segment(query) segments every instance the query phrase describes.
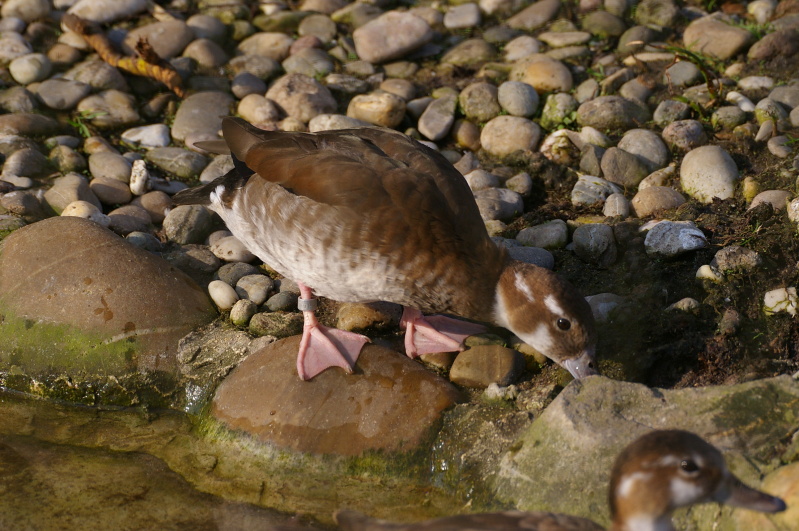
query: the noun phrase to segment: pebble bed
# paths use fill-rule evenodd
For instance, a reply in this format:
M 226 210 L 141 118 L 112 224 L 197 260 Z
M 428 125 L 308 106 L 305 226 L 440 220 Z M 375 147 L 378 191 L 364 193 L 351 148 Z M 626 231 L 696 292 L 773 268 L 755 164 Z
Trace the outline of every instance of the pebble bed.
M 764 257 L 746 237 L 724 240 L 725 231 L 707 221 L 724 204 L 733 218 L 791 225 L 794 237 L 799 217 L 797 140 L 799 126 L 799 1 L 758 0 L 704 11 L 709 2 L 590 0 L 568 3 L 559 0 L 395 3 L 384 1 L 304 0 L 297 5 L 278 0 L 261 4 L 236 0 L 188 2 L 175 0 L 156 7 L 143 0 L 7 0 L 0 9 L 0 109 L 0 151 L 4 158 L 0 180 L 0 229 L 4 233 L 53 215 L 86 217 L 171 262 L 206 287 L 217 307 L 254 336 L 284 337 L 298 333 L 303 319 L 296 311 L 297 285 L 274 276 L 202 206 L 171 207 L 171 194 L 222 175 L 232 167 L 230 156 L 208 154 L 194 143 L 218 138 L 221 116 L 237 115 L 264 129 L 308 132 L 373 125 L 397 129 L 442 152 L 467 179 L 490 234 L 515 258 L 551 268 L 558 262 L 574 265 L 565 271 L 588 295 L 602 328 L 637 290 L 609 293 L 580 278 L 613 268 L 656 267 L 712 250 L 716 257 L 696 266 L 696 277 L 709 285 L 724 284 L 732 274 L 768 275 L 781 283 L 753 292 L 765 315 L 797 315 L 796 275 L 785 275 L 786 257 Z M 129 75 L 101 60 L 82 37 L 59 25 L 66 12 L 99 24 L 122 55 L 133 55 L 137 40 L 144 39 L 179 72 L 188 96 L 182 100 L 153 79 Z M 450 374 L 453 381 L 478 387 L 515 381 L 523 370 L 512 349 L 502 349 L 504 374 Z M 705 311 L 729 336 L 754 317 L 732 303 L 721 316 Z M 653 311 L 701 312 L 703 301 L 669 292 Z M 352 328 L 377 327 L 394 314 L 388 310 L 353 320 Z M 799 369 L 795 349 L 784 353 L 780 372 Z

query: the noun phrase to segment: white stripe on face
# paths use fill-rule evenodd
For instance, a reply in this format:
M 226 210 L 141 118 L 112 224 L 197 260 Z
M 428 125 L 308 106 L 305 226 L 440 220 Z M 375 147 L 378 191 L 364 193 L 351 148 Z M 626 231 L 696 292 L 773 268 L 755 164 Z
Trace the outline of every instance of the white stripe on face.
M 534 302 L 535 300 L 534 294 L 529 286 L 525 281 L 524 275 L 520 272 L 515 272 L 515 286 L 530 302 Z
M 554 314 L 558 316 L 566 316 L 565 312 L 553 295 L 547 295 L 544 300 L 545 306 Z
M 523 341 L 540 352 L 545 354 L 551 351 L 552 345 L 554 345 L 555 341 L 548 326 L 542 323 L 537 326 L 532 333 L 517 334 Z

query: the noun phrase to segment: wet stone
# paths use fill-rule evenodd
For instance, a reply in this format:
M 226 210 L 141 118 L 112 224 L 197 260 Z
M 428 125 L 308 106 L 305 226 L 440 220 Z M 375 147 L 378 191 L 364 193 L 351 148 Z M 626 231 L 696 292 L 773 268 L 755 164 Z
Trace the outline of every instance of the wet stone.
M 376 330 L 395 330 L 399 324 L 403 309 L 401 305 L 385 302 L 376 302 L 372 303 L 340 303 L 336 316 L 336 328 L 349 331 Z
M 468 349 L 457 356 L 450 369 L 449 377 L 452 382 L 465 387 L 484 388 L 492 384 L 496 384 L 500 386 L 507 386 L 518 380 L 524 369 L 525 365 L 524 356 L 517 351 L 497 345 L 480 345 Z
M 220 385 L 212 402 L 211 414 L 230 428 L 245 431 L 262 441 L 299 452 L 323 454 L 359 455 L 368 450 L 407 451 L 417 446 L 444 409 L 453 405 L 459 398 L 459 393 L 451 385 L 399 353 L 374 345 L 366 345 L 362 351 L 352 376 L 337 368 L 328 369 L 308 382 L 301 381 L 296 374 L 296 360 L 299 338 L 294 337 L 271 344 L 247 357 Z

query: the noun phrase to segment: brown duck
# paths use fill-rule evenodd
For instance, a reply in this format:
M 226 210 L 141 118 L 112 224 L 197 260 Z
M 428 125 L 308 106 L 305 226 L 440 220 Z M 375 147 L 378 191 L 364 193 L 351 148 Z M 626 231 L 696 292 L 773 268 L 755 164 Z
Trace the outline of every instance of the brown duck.
M 483 329 L 475 324 L 439 315 L 425 317 L 422 313 L 446 313 L 507 328 L 531 346 L 569 370 L 577 378 L 596 373 L 594 357 L 596 337 L 592 313 L 584 298 L 567 282 L 547 269 L 510 259 L 489 237 L 466 180 L 442 155 L 402 134 L 388 129 L 366 128 L 313 133 L 277 132 L 260 130 L 240 119 L 225 118 L 222 125 L 224 139 L 236 166 L 228 174 L 200 187 L 178 193 L 173 198 L 176 204 L 203 204 L 219 214 L 236 237 L 270 267 L 299 284 L 305 323 L 297 364 L 300 377 L 307 380 L 331 365 L 350 371 L 367 337 L 322 326 L 316 319 L 314 294 L 343 302 L 388 301 L 404 305 L 405 351 L 411 358 L 421 353 L 460 350 L 463 338 Z

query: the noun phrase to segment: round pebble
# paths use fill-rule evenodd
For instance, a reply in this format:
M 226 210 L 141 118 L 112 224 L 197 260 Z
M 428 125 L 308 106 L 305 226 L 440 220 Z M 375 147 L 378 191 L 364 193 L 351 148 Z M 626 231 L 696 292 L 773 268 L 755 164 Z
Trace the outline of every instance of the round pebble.
M 280 291 L 280 292 L 272 296 L 266 301 L 266 305 L 269 310 L 274 312 L 281 311 L 292 311 L 297 309 L 298 294 L 290 291 Z
M 606 268 L 615 263 L 618 253 L 612 227 L 605 224 L 589 224 L 578 226 L 572 237 L 574 253 L 581 259 L 602 268 Z
M 538 110 L 539 100 L 538 94 L 534 88 L 526 83 L 515 81 L 506 81 L 499 86 L 498 91 L 498 101 L 503 110 L 514 116 L 528 117 L 533 115 Z
M 662 221 L 647 232 L 644 244 L 648 255 L 655 258 L 670 258 L 705 247 L 709 244 L 702 231 L 691 222 L 680 222 Z
M 236 292 L 241 299 L 247 299 L 258 305 L 263 304 L 274 289 L 274 282 L 270 277 L 258 274 L 259 275 L 246 275 L 242 277 L 236 282 L 235 287 Z
M 98 207 L 91 203 L 78 200 L 80 201 L 73 201 L 66 206 L 61 213 L 62 216 L 70 216 L 79 217 L 90 220 L 104 227 L 108 227 L 110 224 L 110 220 L 108 216 L 102 213 L 102 212 Z
M 512 116 L 497 116 L 489 121 L 483 129 L 480 138 L 481 145 L 490 154 L 501 157 L 507 156 L 517 151 L 533 150 L 541 138 L 541 129 L 539 125 L 522 117 Z
M 684 192 L 704 203 L 710 203 L 714 198 L 727 199 L 733 197 L 735 184 L 739 176 L 737 166 L 730 156 L 720 147 L 712 145 L 699 147 L 688 152 L 683 159 L 680 171 L 681 186 Z
M 255 260 L 255 256 L 249 251 L 239 239 L 234 236 L 228 236 L 217 241 L 210 247 L 213 254 L 222 260 L 230 262 L 250 262 Z
M 223 311 L 230 310 L 239 299 L 239 298 L 235 290 L 228 284 L 220 280 L 214 280 L 208 284 L 209 295 L 218 308 Z
M 25 85 L 46 79 L 51 71 L 51 64 L 48 57 L 39 53 L 34 53 L 15 58 L 8 66 L 9 72 L 16 82 L 22 85 Z
M 247 327 L 251 319 L 257 312 L 257 304 L 249 299 L 241 299 L 236 301 L 232 307 L 230 313 L 230 321 L 237 326 Z

